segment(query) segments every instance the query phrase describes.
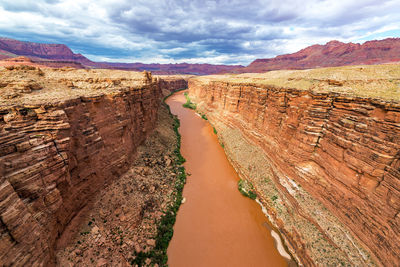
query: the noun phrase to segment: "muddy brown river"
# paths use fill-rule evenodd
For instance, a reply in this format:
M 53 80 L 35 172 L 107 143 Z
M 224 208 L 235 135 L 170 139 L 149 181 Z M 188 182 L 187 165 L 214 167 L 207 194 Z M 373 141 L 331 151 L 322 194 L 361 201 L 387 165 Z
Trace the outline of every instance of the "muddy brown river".
M 173 114 L 178 115 L 181 125 L 179 130 L 182 136 L 181 153 L 186 159 L 185 167 L 187 172 L 191 174 L 187 179 L 187 183 L 184 188 L 183 195 L 186 199 L 185 203 L 181 205 L 174 228 L 174 234 L 168 249 L 168 264 L 172 267 L 203 266 L 287 266 L 285 259 L 281 256 L 276 248 L 270 231 L 265 226 L 267 220 L 260 207 L 256 202 L 241 195 L 238 191 L 237 184 L 239 177 L 229 162 L 213 131 L 212 127 L 192 110 L 183 108 L 182 104 L 186 101 L 182 91 L 166 99 Z

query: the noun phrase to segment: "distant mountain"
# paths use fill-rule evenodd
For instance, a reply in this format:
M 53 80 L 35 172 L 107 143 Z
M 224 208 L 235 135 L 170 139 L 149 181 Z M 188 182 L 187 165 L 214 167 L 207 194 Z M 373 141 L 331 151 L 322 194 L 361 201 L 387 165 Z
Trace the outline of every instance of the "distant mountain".
M 322 67 L 328 67 L 350 65 L 365 65 L 380 64 L 400 61 L 400 38 L 390 38 L 382 40 L 368 41 L 363 44 L 353 43 L 344 43 L 337 41 L 331 41 L 324 45 L 313 45 L 292 54 L 281 55 L 274 58 L 262 59 L 258 59 L 252 62 L 249 66 L 231 71 L 235 73 L 258 72 L 264 72 L 272 70 L 289 69 L 308 69 Z
M 76 54 L 67 46 L 63 44 L 46 44 L 20 41 L 8 38 L 0 38 L 0 60 L 20 56 L 24 56 L 30 58 L 34 63 L 51 67 L 60 67 L 65 66 L 69 67 L 73 66 L 77 68 L 94 68 L 115 69 L 141 71 L 147 70 L 157 74 L 186 74 L 205 75 L 230 72 L 234 69 L 238 69 L 243 68 L 243 66 L 237 65 L 222 65 L 200 64 L 190 64 L 186 63 L 176 64 L 154 64 L 132 63 L 120 63 L 98 62 L 92 61 L 80 54 Z
M 306 69 L 322 67 L 326 67 L 350 65 L 361 65 L 380 64 L 400 61 L 400 38 L 390 38 L 382 40 L 368 41 L 363 44 L 353 43 L 344 43 L 337 41 L 331 41 L 324 45 L 313 45 L 292 54 L 281 55 L 274 58 L 262 59 L 254 60 L 248 67 L 227 65 L 195 64 L 182 63 L 178 64 L 160 64 L 126 63 L 94 62 L 80 54 L 76 54 L 67 46 L 63 44 L 46 44 L 30 42 L 24 42 L 12 39 L 0 37 L 0 60 L 21 56 L 29 57 L 33 63 L 53 67 L 98 68 L 128 70 L 141 71 L 146 70 L 151 71 L 156 74 L 185 74 L 206 75 L 224 73 L 264 72 L 272 70 L 287 69 Z
M 222 73 L 229 73 L 234 69 L 243 68 L 243 66 L 233 65 L 223 65 L 201 64 L 190 64 L 186 63 L 172 64 L 154 64 L 132 63 L 107 63 L 110 67 L 120 69 L 129 69 L 133 68 L 141 70 L 145 70 L 160 74 L 183 74 L 206 75 Z
M 106 68 L 110 67 L 107 64 L 99 62 L 94 62 L 88 59 L 80 54 L 76 54 L 67 46 L 63 44 L 48 44 L 29 42 L 20 41 L 8 38 L 0 38 L 0 55 L 5 55 L 4 51 L 10 53 L 15 56 L 7 56 L 10 57 L 23 56 L 28 57 L 34 62 L 39 62 L 43 65 L 48 65 L 50 68 L 59 63 L 69 65 L 75 63 L 82 66 L 82 68 L 86 67 L 91 68 Z

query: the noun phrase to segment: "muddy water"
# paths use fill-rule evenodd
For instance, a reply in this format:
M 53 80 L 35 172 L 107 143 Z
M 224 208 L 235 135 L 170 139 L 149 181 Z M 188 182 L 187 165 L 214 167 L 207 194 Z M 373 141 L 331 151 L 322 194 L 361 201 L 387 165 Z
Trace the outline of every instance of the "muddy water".
M 186 201 L 179 210 L 174 228 L 174 234 L 168 249 L 169 267 L 203 266 L 287 266 L 285 260 L 276 249 L 269 230 L 265 227 L 266 217 L 257 203 L 241 195 L 237 188 L 238 175 L 228 161 L 211 126 L 192 111 L 181 106 L 185 101 L 182 91 L 170 97 L 167 101 L 171 108 L 172 113 L 178 115 L 181 122 L 180 132 L 182 136 L 181 153 L 186 159 L 185 167 L 187 172 L 191 174 L 188 178 L 183 193 Z

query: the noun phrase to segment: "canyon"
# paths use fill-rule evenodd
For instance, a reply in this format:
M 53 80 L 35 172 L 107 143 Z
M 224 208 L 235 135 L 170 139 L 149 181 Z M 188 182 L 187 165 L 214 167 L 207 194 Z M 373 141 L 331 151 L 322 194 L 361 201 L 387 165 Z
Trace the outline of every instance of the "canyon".
M 28 265 L 41 266 L 53 265 L 56 261 L 56 243 L 68 226 L 100 191 L 110 185 L 117 187 L 113 182 L 122 176 L 126 176 L 122 192 L 130 189 L 133 196 L 139 190 L 139 198 L 124 202 L 134 201 L 134 205 L 126 207 L 117 214 L 128 218 L 130 230 L 138 226 L 149 211 L 157 213 L 165 209 L 170 197 L 174 196 L 172 187 L 176 178 L 173 168 L 175 157 L 173 153 L 166 151 L 176 148 L 176 138 L 172 129 L 173 123 L 164 107 L 160 108 L 163 89 L 169 92 L 179 89 L 187 83 L 179 77 L 175 83 L 171 77 L 167 82 L 169 88 L 161 88 L 161 79 L 146 72 L 142 73 L 104 70 L 42 69 L 30 66 L 15 66 L 1 69 L 0 95 L 0 265 L 24 266 Z M 137 158 L 137 149 L 153 131 L 162 110 L 167 132 L 171 132 L 173 136 L 163 140 L 170 140 L 163 154 L 152 156 L 157 150 L 153 147 L 148 149 L 153 153 L 141 152 L 144 158 Z M 142 177 L 150 172 L 165 178 L 158 183 L 156 179 L 148 181 Z M 97 226 L 96 235 L 107 226 L 106 222 L 94 222 L 89 223 Z M 109 201 L 119 199 L 106 195 L 110 190 L 103 193 L 103 198 Z M 134 252 L 134 241 L 129 241 L 127 251 Z M 160 187 L 159 192 L 163 197 L 157 198 L 153 190 Z M 118 204 L 114 203 L 110 208 L 114 211 Z M 125 188 L 134 181 L 135 187 Z M 160 164 L 170 166 L 170 168 L 159 167 Z M 154 195 L 152 200 L 147 199 L 149 195 Z M 124 225 L 119 218 L 117 224 Z M 155 246 L 151 240 L 148 245 Z M 107 256 L 112 258 L 115 253 Z M 71 251 L 77 257 L 76 251 Z M 159 169 L 163 170 L 162 176 Z
M 209 211 L 216 207 L 229 212 L 249 207 L 248 214 L 243 211 L 238 220 L 221 220 L 221 227 L 230 228 L 252 217 L 255 228 L 262 228 L 263 234 L 252 238 L 259 244 L 274 243 L 266 229 L 274 229 L 282 238 L 293 259 L 301 266 L 399 266 L 400 242 L 400 64 L 352 66 L 303 70 L 284 70 L 261 73 L 230 74 L 202 76 L 184 75 L 153 75 L 149 72 L 138 72 L 102 69 L 47 68 L 40 65 L 25 65 L 29 58 L 15 58 L 0 68 L 0 264 L 7 266 L 63 266 L 114 265 L 163 266 L 167 264 L 166 248 L 173 233 L 172 228 L 180 204 L 185 203 L 176 225 L 179 229 L 168 253 L 171 257 L 170 264 L 185 265 L 185 258 L 179 258 L 180 253 L 196 244 L 181 245 L 178 240 L 190 240 L 192 235 L 184 236 L 187 231 L 211 227 L 217 223 L 192 228 L 200 219 L 192 220 L 197 211 L 190 210 L 194 202 Z M 185 165 L 180 150 L 179 121 L 161 100 L 166 96 L 186 87 L 198 117 L 190 110 L 182 110 L 183 95 L 177 94 L 170 99 L 172 112 L 178 111 L 182 121 L 183 155 L 189 159 Z M 186 175 L 184 166 L 189 166 L 197 183 L 202 174 L 212 186 L 200 192 L 189 185 L 187 191 L 195 192 L 186 199 L 181 196 Z M 262 211 L 254 201 L 241 197 L 236 184 L 237 175 L 252 187 L 269 220 L 258 214 Z M 227 177 L 218 169 L 204 175 L 202 167 L 193 163 L 194 158 L 204 160 L 204 164 L 224 165 L 229 171 Z M 232 197 L 234 206 L 224 208 L 216 197 Z M 218 149 L 200 141 L 195 133 L 221 144 Z M 280 266 L 286 264 L 273 248 L 268 252 Z M 200 260 L 223 263 L 229 260 L 214 255 Z M 251 255 L 251 242 L 247 242 L 249 252 L 241 258 L 257 262 Z M 202 239 L 208 236 L 219 239 L 211 232 L 192 234 Z M 215 174 L 226 177 L 217 182 L 210 178 Z M 206 196 L 215 207 L 204 206 Z M 237 246 L 246 242 L 231 241 Z M 212 160 L 218 154 L 221 160 Z M 226 163 L 224 152 L 231 165 Z M 213 248 L 203 243 L 203 248 Z M 229 241 L 237 237 L 231 234 Z
M 190 175 L 183 191 L 184 203 L 179 210 L 174 227 L 174 234 L 168 249 L 168 265 L 176 267 L 195 266 L 239 266 L 288 266 L 291 262 L 290 255 L 278 250 L 275 245 L 276 241 L 271 235 L 271 229 L 266 217 L 256 202 L 240 194 L 237 189 L 238 175 L 230 164 L 212 128 L 207 121 L 192 110 L 182 107 L 186 100 L 184 93 L 180 92 L 168 98 L 166 102 L 170 107 L 173 114 L 177 115 L 180 121 L 181 147 L 182 154 L 186 160 L 184 164 L 185 169 Z
M 250 182 L 257 192 L 258 200 L 265 208 L 270 220 L 279 230 L 286 242 L 287 246 L 299 264 L 307 266 L 396 266 L 400 264 L 400 205 L 400 174 L 399 170 L 400 132 L 400 67 L 396 65 L 380 65 L 376 66 L 357 66 L 297 71 L 275 71 L 259 74 L 219 75 L 191 78 L 189 82 L 189 97 L 197 105 L 197 112 L 206 116 L 215 129 L 229 159 L 241 178 Z

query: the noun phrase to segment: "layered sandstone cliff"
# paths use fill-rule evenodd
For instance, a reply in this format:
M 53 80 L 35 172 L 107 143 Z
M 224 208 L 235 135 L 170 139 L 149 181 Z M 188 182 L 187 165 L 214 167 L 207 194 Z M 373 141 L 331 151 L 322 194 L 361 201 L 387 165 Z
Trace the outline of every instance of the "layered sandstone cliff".
M 301 71 L 280 71 L 257 75 L 251 74 L 199 77 L 189 80 L 189 94 L 201 113 L 205 113 L 215 128 L 230 160 L 241 176 L 253 183 L 262 204 L 266 206 L 271 220 L 281 232 L 290 250 L 300 263 L 308 266 L 317 265 L 330 266 L 351 265 L 355 266 L 378 265 L 395 266 L 400 264 L 400 171 L 400 68 L 396 66 L 364 66 Z
M 190 75 L 178 75 L 172 76 L 158 75 L 160 76 L 156 76 L 160 79 L 160 86 L 162 90 L 166 90 L 166 94 L 169 90 L 169 92 L 174 92 L 178 90 L 187 88 L 188 86 L 188 79 L 194 76 Z
M 46 265 L 54 261 L 54 244 L 72 218 L 84 207 L 92 195 L 125 172 L 131 165 L 135 157 L 136 149 L 154 127 L 161 96 L 160 80 L 151 78 L 151 74 L 103 70 L 94 71 L 80 70 L 42 70 L 31 67 L 24 66 L 1 70 L 0 93 L 0 263 L 5 266 Z

